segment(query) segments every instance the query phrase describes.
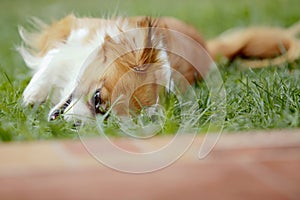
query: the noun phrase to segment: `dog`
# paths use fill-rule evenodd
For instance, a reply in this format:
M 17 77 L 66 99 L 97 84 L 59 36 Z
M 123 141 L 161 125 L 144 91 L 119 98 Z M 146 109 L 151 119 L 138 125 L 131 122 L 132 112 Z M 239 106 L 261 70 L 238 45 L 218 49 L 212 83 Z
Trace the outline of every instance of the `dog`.
M 49 120 L 54 120 L 63 114 L 65 121 L 76 120 L 83 121 L 94 118 L 97 114 L 106 115 L 112 108 L 117 115 L 128 115 L 129 111 L 138 111 L 142 108 L 156 104 L 159 98 L 160 91 L 164 88 L 170 89 L 186 84 L 192 84 L 206 76 L 215 60 L 222 57 L 232 60 L 240 57 L 246 66 L 255 67 L 260 67 L 272 64 L 279 65 L 287 61 L 292 62 L 300 56 L 300 44 L 296 37 L 300 27 L 299 23 L 289 29 L 260 27 L 229 31 L 214 39 L 205 41 L 201 35 L 194 27 L 174 18 L 168 17 L 155 18 L 139 16 L 135 17 L 117 17 L 109 19 L 93 18 L 79 18 L 71 14 L 60 20 L 48 25 L 36 19 L 34 20 L 35 31 L 30 32 L 21 27 L 19 30 L 23 43 L 18 49 L 27 66 L 34 71 L 34 75 L 23 93 L 23 99 L 24 105 L 41 104 L 49 98 L 54 106 L 49 113 Z

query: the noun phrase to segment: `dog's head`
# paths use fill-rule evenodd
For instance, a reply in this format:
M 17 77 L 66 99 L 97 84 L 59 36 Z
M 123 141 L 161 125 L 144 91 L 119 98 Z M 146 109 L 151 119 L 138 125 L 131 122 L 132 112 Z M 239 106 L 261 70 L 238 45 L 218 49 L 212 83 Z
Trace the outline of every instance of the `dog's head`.
M 56 119 L 59 115 L 63 114 L 66 120 L 75 119 L 83 120 L 98 114 L 105 115 L 110 110 L 120 115 L 126 115 L 131 111 L 136 111 L 145 106 L 149 106 L 155 104 L 158 98 L 159 92 L 163 86 L 169 86 L 171 70 L 164 44 L 164 39 L 159 31 L 156 27 L 156 22 L 150 18 L 142 18 L 136 21 L 127 21 L 126 30 L 118 27 L 118 33 L 113 35 L 104 32 L 103 42 L 93 51 L 80 69 L 75 86 L 70 94 L 62 99 L 51 111 L 49 115 L 50 120 Z

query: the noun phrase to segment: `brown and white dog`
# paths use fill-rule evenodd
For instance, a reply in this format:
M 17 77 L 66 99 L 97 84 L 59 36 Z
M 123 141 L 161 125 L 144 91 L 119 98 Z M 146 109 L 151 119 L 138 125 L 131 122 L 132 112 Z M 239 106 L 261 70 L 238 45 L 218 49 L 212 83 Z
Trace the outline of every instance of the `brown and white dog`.
M 72 14 L 50 25 L 46 25 L 39 21 L 34 21 L 38 31 L 28 32 L 20 27 L 20 33 L 25 45 L 18 48 L 26 64 L 35 71 L 34 75 L 23 94 L 24 105 L 43 103 L 47 98 L 51 98 L 51 102 L 55 105 L 49 114 L 49 120 L 55 119 L 63 113 L 65 120 L 93 118 L 97 114 L 105 114 L 113 104 L 123 98 L 130 103 L 126 104 L 118 103 L 114 105 L 114 111 L 121 115 L 125 114 L 130 110 L 138 110 L 144 106 L 150 106 L 156 103 L 162 86 L 168 88 L 185 81 L 191 84 L 205 75 L 209 70 L 212 63 L 210 56 L 215 59 L 219 56 L 224 56 L 231 60 L 237 57 L 256 59 L 246 63 L 252 67 L 258 67 L 270 64 L 278 64 L 288 61 L 292 61 L 298 58 L 300 54 L 300 44 L 295 35 L 299 31 L 300 26 L 296 25 L 287 30 L 279 28 L 254 28 L 232 31 L 212 40 L 205 42 L 195 28 L 176 19 L 164 17 L 155 19 L 147 17 L 122 17 L 109 19 L 89 18 L 77 18 Z

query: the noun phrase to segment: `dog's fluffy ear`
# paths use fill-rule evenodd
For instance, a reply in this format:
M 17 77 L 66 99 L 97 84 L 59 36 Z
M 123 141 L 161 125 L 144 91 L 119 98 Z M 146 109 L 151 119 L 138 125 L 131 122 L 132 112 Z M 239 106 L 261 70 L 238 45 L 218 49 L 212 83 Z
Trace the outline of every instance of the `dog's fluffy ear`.
M 26 30 L 22 27 L 19 27 L 19 32 L 22 39 L 25 44 L 30 51 L 38 55 L 43 55 L 57 44 L 66 40 L 70 33 L 76 18 L 75 16 L 71 14 L 64 18 L 58 21 L 53 23 L 50 25 L 45 24 L 45 23 L 38 19 L 34 18 L 33 19 L 31 23 L 35 31 L 29 32 L 31 31 Z
M 141 18 L 137 20 L 137 26 L 141 28 L 156 27 L 158 26 L 158 18 L 145 17 L 141 17 Z
M 41 62 L 41 57 L 45 55 L 48 51 L 55 47 L 58 44 L 65 42 L 71 31 L 72 26 L 75 22 L 76 17 L 74 15 L 70 15 L 56 22 L 55 22 L 50 25 L 46 24 L 40 20 L 36 18 L 32 18 L 31 22 L 31 26 L 30 30 L 24 28 L 20 26 L 19 29 L 19 33 L 22 39 L 23 43 L 21 46 L 17 47 L 17 51 L 20 53 L 27 65 L 29 67 L 33 69 L 37 69 Z
M 105 41 L 102 48 L 105 56 L 104 60 L 115 60 L 119 66 L 128 67 L 136 71 L 144 71 L 151 65 L 148 65 L 154 63 L 159 64 L 159 52 L 163 46 L 162 38 L 158 32 L 155 27 L 157 21 L 148 17 L 144 17 L 137 21 L 137 28 L 132 30 L 126 31 L 122 31 L 118 36 L 112 37 L 108 35 L 105 36 Z
M 161 38 L 156 27 L 157 27 L 157 20 L 153 19 L 149 17 L 146 17 L 137 22 L 137 25 L 142 28 L 147 29 L 144 40 L 144 45 L 145 45 L 140 57 L 140 65 L 135 67 L 135 70 L 143 71 L 147 64 L 155 63 L 159 62 L 158 57 L 159 50 L 157 49 L 160 42 L 162 42 L 162 36 Z
M 61 20 L 54 23 L 48 28 L 44 30 L 36 44 L 41 54 L 45 53 L 50 49 L 54 47 L 57 43 L 63 42 L 67 39 L 70 34 L 72 27 L 75 22 L 76 18 L 75 16 L 71 14 Z

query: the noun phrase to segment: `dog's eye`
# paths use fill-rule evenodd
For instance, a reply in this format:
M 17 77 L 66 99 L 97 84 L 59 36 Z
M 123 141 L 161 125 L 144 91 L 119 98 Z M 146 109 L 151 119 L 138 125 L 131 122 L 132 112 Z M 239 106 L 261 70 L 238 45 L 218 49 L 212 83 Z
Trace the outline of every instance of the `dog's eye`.
M 97 114 L 105 114 L 105 110 L 102 106 L 101 95 L 100 90 L 96 90 L 96 91 L 93 96 L 92 98 L 92 102 L 94 106 L 95 112 Z

